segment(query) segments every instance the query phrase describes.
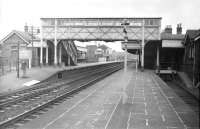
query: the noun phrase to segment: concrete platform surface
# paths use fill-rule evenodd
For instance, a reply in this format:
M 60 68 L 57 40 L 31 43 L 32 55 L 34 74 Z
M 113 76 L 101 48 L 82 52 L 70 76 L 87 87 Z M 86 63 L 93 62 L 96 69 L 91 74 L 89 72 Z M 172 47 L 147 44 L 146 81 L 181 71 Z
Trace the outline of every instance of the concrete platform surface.
M 18 123 L 15 128 L 22 129 L 198 129 L 199 125 L 199 118 L 188 105 L 183 102 L 173 91 L 174 90 L 165 85 L 166 84 L 153 73 L 149 72 L 136 72 L 133 67 L 129 67 L 127 71 L 121 70 L 117 72 L 97 83 L 83 90 L 78 93 L 73 95 L 58 103 L 41 111 L 26 119 L 24 123 Z
M 27 85 L 23 85 L 32 81 L 42 81 L 46 79 L 54 74 L 59 71 L 64 70 L 76 68 L 88 66 L 99 64 L 102 64 L 100 63 L 85 63 L 83 64 L 79 64 L 76 66 L 72 66 L 60 67 L 50 66 L 36 67 L 29 69 L 27 69 L 26 76 L 27 77 L 22 77 L 23 74 L 21 68 L 20 71 L 20 76 L 21 77 L 17 78 L 17 72 L 15 71 L 8 73 L 2 76 L 0 76 L 0 94 L 5 94 L 16 90 L 20 90 L 21 88 L 25 88 L 26 86 Z

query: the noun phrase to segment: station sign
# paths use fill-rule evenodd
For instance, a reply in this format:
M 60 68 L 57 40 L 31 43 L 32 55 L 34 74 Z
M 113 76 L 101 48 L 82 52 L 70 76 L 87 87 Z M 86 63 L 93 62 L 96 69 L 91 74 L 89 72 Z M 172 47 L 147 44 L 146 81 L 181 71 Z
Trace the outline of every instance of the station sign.
M 162 43 L 162 47 L 165 48 L 184 48 L 183 44 L 182 44 L 181 40 L 163 40 Z
M 31 50 L 23 49 L 19 51 L 19 58 L 22 59 L 28 59 L 32 58 L 32 51 Z

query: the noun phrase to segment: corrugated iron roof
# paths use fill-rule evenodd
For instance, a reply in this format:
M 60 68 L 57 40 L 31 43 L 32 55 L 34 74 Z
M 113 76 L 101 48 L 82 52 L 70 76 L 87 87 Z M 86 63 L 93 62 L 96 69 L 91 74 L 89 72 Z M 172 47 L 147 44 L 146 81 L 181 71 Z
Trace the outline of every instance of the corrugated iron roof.
M 199 33 L 200 35 L 200 29 L 198 30 L 187 30 L 186 32 L 186 36 L 189 36 L 190 39 L 194 40 L 194 38 L 198 36 Z
M 200 39 L 200 31 L 195 37 L 195 41 L 199 39 Z

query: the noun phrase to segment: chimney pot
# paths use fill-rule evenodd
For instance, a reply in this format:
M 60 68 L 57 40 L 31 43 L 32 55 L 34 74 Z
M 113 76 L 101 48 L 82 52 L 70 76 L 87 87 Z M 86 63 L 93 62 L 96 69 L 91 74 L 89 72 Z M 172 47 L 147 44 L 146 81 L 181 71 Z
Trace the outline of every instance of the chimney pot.
M 24 27 L 24 32 L 28 32 L 28 27 L 26 23 Z
M 165 29 L 165 33 L 172 34 L 172 29 L 171 25 L 167 25 Z
M 178 25 L 177 23 L 177 34 L 182 34 L 182 27 L 180 22 Z

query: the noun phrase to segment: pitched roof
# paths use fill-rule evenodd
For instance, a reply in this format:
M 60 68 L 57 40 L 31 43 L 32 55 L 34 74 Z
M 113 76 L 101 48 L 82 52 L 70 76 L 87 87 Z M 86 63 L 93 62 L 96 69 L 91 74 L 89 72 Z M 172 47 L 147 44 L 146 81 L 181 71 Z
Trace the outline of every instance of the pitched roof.
M 199 38 L 200 40 L 200 33 L 199 33 L 195 36 L 195 40 L 196 42 Z
M 15 30 L 13 30 L 13 31 L 9 33 L 6 37 L 1 40 L 0 43 L 2 43 L 8 39 L 8 38 L 14 34 L 18 35 L 23 41 L 24 39 L 24 43 L 25 42 L 28 44 L 31 42 L 32 38 L 31 34 L 30 34 L 26 32 L 19 31 Z M 35 36 L 33 36 L 33 40 L 39 40 L 39 38 Z
M 163 32 L 162 34 L 161 32 L 161 40 L 183 40 L 184 39 L 184 35 L 182 34 L 171 34 Z
M 199 30 L 187 30 L 186 32 L 186 36 L 189 36 L 190 38 L 190 39 L 194 40 L 195 36 L 196 38 L 200 32 L 200 28 Z

